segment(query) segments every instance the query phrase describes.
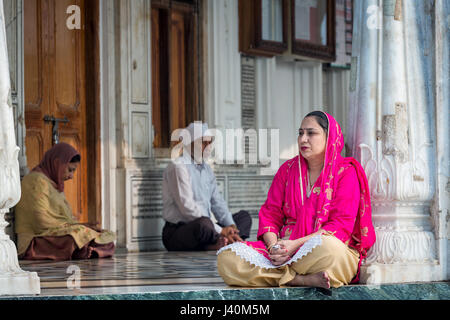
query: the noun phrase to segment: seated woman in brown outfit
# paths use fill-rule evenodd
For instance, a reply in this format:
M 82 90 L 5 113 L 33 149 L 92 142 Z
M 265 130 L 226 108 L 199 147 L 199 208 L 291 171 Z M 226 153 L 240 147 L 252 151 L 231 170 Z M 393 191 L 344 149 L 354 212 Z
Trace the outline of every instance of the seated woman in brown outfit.
M 73 175 L 81 160 L 80 154 L 71 146 L 65 143 L 59 143 L 46 152 L 40 164 L 22 179 L 22 196 L 15 209 L 15 228 L 18 238 L 18 254 L 20 259 L 29 260 L 64 260 L 111 257 L 114 253 L 115 247 L 114 242 L 115 236 L 112 232 L 95 228 L 78 222 L 73 215 L 64 193 L 64 182 L 73 178 Z

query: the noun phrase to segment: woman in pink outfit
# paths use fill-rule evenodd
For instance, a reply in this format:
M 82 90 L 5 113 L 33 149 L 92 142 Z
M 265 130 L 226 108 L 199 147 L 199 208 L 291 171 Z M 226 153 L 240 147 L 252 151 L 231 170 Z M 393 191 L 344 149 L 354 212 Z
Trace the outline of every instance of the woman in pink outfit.
M 243 286 L 307 286 L 328 288 L 335 287 L 358 281 L 360 264 L 375 241 L 375 234 L 372 222 L 370 196 L 366 175 L 360 164 L 354 158 L 343 158 L 340 154 L 344 146 L 343 136 L 340 126 L 332 116 L 323 112 L 315 111 L 308 114 L 302 121 L 298 138 L 299 155 L 285 162 L 276 173 L 266 200 L 259 213 L 259 228 L 256 242 L 244 241 L 229 245 L 218 251 L 218 272 L 228 285 Z

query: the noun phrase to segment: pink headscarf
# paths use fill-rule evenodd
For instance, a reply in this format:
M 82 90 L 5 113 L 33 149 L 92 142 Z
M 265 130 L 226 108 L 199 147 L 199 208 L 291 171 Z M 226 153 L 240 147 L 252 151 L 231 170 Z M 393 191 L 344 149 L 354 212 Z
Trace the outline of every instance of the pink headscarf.
M 32 171 L 36 172 L 40 172 L 44 174 L 52 181 L 54 186 L 58 191 L 63 192 L 64 190 L 64 180 L 63 178 L 66 167 L 74 156 L 79 155 L 78 151 L 70 145 L 62 142 L 55 145 L 45 153 L 43 158 L 39 165 L 35 167 Z
M 366 174 L 358 161 L 351 157 L 343 158 L 340 154 L 344 146 L 344 141 L 341 129 L 336 120 L 329 114 L 322 112 L 327 116 L 329 125 L 328 132 L 327 143 L 322 174 L 321 190 L 325 190 L 319 196 L 317 207 L 318 212 L 315 223 L 314 232 L 318 231 L 327 221 L 329 216 L 330 205 L 337 187 L 339 169 L 344 166 L 350 164 L 355 168 L 359 183 L 360 193 L 360 198 L 359 207 L 349 245 L 359 251 L 361 255 L 361 261 L 366 257 L 367 252 L 376 240 L 375 231 L 372 223 L 370 194 Z M 306 182 L 307 162 L 300 153 L 300 188 L 301 192 L 306 192 L 307 180 Z M 299 237 L 301 231 L 297 227 L 293 232 L 290 238 L 295 239 Z

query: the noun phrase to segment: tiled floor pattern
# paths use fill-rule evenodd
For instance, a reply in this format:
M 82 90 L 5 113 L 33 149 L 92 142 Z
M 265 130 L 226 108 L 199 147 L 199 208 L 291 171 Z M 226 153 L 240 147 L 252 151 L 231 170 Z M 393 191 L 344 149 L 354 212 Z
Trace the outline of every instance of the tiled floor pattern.
M 23 270 L 37 272 L 41 282 L 41 289 L 66 289 L 69 277 L 76 274 L 74 270 L 79 270 L 80 278 L 80 287 L 85 288 L 91 288 L 137 286 L 197 285 L 204 286 L 220 284 L 224 284 L 217 272 L 216 263 L 216 255 L 215 251 L 201 252 L 162 252 L 128 253 L 120 253 L 109 259 L 96 259 L 55 262 L 49 261 L 19 261 Z

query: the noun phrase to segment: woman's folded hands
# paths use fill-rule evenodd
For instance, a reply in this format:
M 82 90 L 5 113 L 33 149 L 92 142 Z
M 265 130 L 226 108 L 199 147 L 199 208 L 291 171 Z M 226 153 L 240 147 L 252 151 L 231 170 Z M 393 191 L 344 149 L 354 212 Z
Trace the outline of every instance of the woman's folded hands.
M 269 256 L 272 261 L 273 265 L 280 265 L 288 261 L 301 245 L 300 241 L 294 240 L 278 240 L 275 245 L 272 245 L 269 249 Z

